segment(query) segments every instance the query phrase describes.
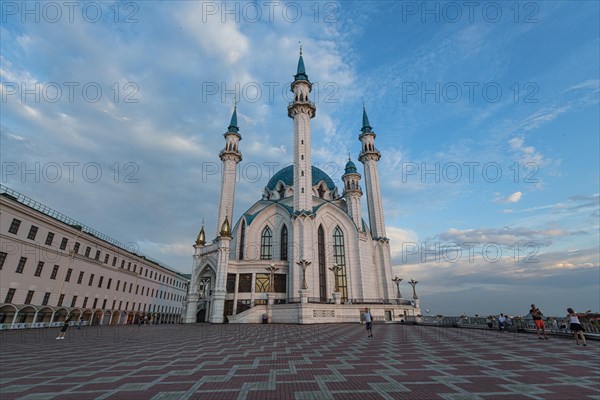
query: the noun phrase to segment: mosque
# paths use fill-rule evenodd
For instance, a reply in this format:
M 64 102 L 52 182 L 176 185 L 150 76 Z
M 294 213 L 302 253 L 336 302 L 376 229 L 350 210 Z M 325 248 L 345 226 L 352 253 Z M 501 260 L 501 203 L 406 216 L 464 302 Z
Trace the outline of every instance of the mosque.
M 291 88 L 294 99 L 287 107 L 287 116 L 293 120 L 293 163 L 273 175 L 262 192 L 262 198 L 244 212 L 232 229 L 230 221 L 234 209 L 236 174 L 236 166 L 242 159 L 240 142 L 242 138 L 238 125 L 236 107 L 224 137 L 225 145 L 219 156 L 222 162 L 222 178 L 215 239 L 209 242 L 203 225 L 194 244 L 193 268 L 184 317 L 186 323 L 206 322 L 215 323 L 295 323 L 304 324 L 360 321 L 365 309 L 369 308 L 375 320 L 391 322 L 402 320 L 406 316 L 420 315 L 419 302 L 413 287 L 412 299 L 403 299 L 398 285 L 400 280 L 392 275 L 390 244 L 386 234 L 378 167 L 381 155 L 375 144 L 376 136 L 363 105 L 362 127 L 358 136 L 362 148 L 358 158 L 364 167 L 364 184 L 369 223 L 362 218 L 362 199 L 361 176 L 355 164 L 349 159 L 345 167 L 341 192 L 331 178 L 322 170 L 311 164 L 311 119 L 316 116 L 316 106 L 309 98 L 312 88 L 300 50 L 298 65 Z

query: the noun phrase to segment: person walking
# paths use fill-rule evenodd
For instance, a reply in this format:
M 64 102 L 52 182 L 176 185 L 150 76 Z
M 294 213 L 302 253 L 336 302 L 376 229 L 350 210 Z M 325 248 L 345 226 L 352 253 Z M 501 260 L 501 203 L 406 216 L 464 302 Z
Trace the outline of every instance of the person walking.
M 65 320 L 62 327 L 61 328 L 59 335 L 56 339 L 59 340 L 64 340 L 65 338 L 66 330 L 67 330 L 69 326 L 69 322 L 71 321 L 71 317 L 69 314 Z
M 575 338 L 577 345 L 580 345 L 580 341 L 582 342 L 583 346 L 587 346 L 586 340 L 584 334 L 584 330 L 580 322 L 576 313 L 572 308 L 567 308 L 568 314 L 564 323 L 569 323 L 569 327 Z
M 501 333 L 504 329 L 505 331 L 505 326 L 506 318 L 502 312 L 498 318 L 498 328 Z
M 535 304 L 531 304 L 531 308 L 529 312 L 531 315 L 533 320 L 536 327 L 536 331 L 539 339 L 541 340 L 546 339 L 546 340 L 550 339 L 546 336 L 545 327 L 543 319 L 543 314 L 540 310 L 540 309 L 535 306 Z M 540 329 L 544 335 L 543 339 L 540 335 Z
M 372 324 L 373 318 L 369 308 L 367 308 L 364 314 L 365 323 L 366 325 L 367 337 L 373 337 L 372 328 Z
M 505 314 L 505 330 L 508 331 L 512 332 L 513 321 L 512 320 L 509 316 Z

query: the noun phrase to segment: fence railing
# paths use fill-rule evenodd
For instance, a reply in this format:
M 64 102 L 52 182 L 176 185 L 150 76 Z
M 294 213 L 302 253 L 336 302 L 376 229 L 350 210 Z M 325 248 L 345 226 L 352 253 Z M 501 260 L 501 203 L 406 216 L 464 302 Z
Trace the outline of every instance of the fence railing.
M 405 323 L 429 326 L 450 327 L 478 329 L 483 329 L 500 330 L 499 321 L 495 318 L 460 316 L 407 316 L 403 319 Z M 536 327 L 534 322 L 531 318 L 517 317 L 507 319 L 502 330 L 510 332 L 536 332 Z M 600 314 L 583 314 L 578 316 L 580 322 L 584 329 L 586 335 L 600 336 Z M 570 333 L 569 324 L 564 322 L 565 318 L 549 317 L 544 319 L 544 323 L 546 332 L 554 334 L 566 334 Z

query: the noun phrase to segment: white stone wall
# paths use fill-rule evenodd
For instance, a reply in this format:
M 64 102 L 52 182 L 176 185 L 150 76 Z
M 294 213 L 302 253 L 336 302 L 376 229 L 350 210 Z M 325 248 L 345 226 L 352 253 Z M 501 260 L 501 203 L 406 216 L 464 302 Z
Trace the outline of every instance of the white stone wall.
M 16 289 L 12 304 L 24 304 L 28 291 L 35 291 L 31 303 L 40 307 L 46 292 L 51 293 L 48 305 L 57 307 L 60 295 L 64 294 L 62 306 L 69 308 L 75 295 L 75 307 L 89 309 L 121 310 L 147 312 L 162 312 L 181 313 L 187 294 L 188 279 L 173 271 L 150 262 L 142 258 L 14 201 L 0 196 L 1 213 L 0 224 L 0 251 L 7 253 L 0 271 L 0 303 L 5 301 L 9 288 Z M 22 221 L 17 234 L 9 233 L 9 228 L 14 218 Z M 22 273 L 15 272 L 21 256 L 27 259 Z M 31 225 L 39 227 L 34 240 L 28 239 Z M 44 244 L 50 231 L 55 234 L 51 245 Z M 39 262 L 44 262 L 40 276 L 34 276 Z M 58 269 L 56 277 L 52 280 L 51 275 L 56 265 Z M 60 248 L 63 238 L 68 239 L 65 249 Z M 80 243 L 78 254 L 73 251 L 76 242 Z M 85 250 L 90 247 L 89 257 L 85 257 Z M 95 259 L 97 250 L 101 252 L 99 259 Z M 78 284 L 79 276 L 83 271 L 82 281 Z M 67 283 L 68 269 L 72 270 Z M 84 308 L 83 303 L 86 296 L 88 300 Z M 89 286 L 92 273 L 95 277 Z M 96 307 L 92 305 L 97 298 Z M 99 287 L 100 277 L 103 283 Z

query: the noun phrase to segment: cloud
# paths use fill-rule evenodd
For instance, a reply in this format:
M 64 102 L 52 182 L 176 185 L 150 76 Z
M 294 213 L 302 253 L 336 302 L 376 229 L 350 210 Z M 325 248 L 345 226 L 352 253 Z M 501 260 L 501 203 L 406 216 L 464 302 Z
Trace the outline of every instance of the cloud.
M 595 92 L 598 92 L 600 89 L 600 80 L 596 79 L 590 79 L 575 85 L 571 86 L 563 91 L 562 93 L 578 90 L 585 89 L 590 89 Z
M 525 165 L 529 163 L 533 163 L 540 167 L 544 161 L 544 158 L 540 152 L 536 151 L 535 147 L 531 146 L 525 146 L 524 144 L 525 142 L 523 137 L 515 137 L 508 141 L 509 144 L 514 153 L 516 154 L 520 162 Z
M 494 199 L 493 203 L 515 203 L 519 202 L 522 197 L 522 192 L 518 191 L 517 191 L 505 197 L 498 197 Z

